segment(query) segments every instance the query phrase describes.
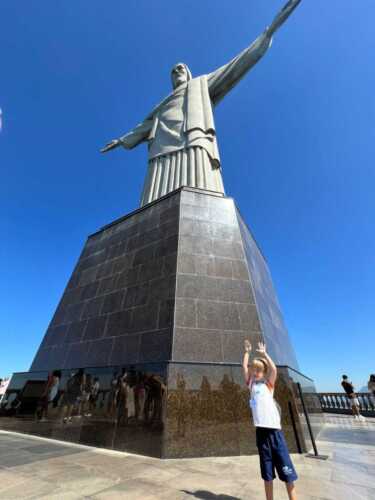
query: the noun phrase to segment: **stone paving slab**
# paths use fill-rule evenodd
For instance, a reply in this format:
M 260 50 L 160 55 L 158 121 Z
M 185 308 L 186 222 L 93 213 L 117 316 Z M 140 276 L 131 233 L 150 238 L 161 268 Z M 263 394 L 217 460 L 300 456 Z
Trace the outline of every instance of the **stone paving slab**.
M 139 500 L 264 500 L 263 486 L 259 473 L 259 462 L 256 456 L 227 457 L 174 460 L 162 460 L 59 442 L 0 431 L 0 500 L 29 499 L 60 500 L 110 500 L 114 499 Z M 297 484 L 299 500 L 375 500 L 375 418 L 362 424 L 347 416 L 332 416 L 327 418 L 327 425 L 319 437 L 318 446 L 320 452 L 329 455 L 329 461 L 312 460 L 302 455 L 292 455 L 299 477 Z M 275 499 L 287 499 L 284 484 L 274 481 Z

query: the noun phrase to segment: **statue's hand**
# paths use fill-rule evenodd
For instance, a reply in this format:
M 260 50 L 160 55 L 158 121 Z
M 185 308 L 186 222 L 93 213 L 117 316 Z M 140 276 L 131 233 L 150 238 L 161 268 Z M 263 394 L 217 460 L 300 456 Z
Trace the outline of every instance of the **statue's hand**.
M 117 139 L 115 139 L 105 145 L 100 151 L 100 152 L 104 153 L 116 148 L 121 145 L 121 141 Z
M 302 0 L 289 0 L 287 3 L 274 19 L 271 25 L 271 26 L 268 27 L 266 31 L 269 36 L 272 36 L 288 18 L 299 4 Z

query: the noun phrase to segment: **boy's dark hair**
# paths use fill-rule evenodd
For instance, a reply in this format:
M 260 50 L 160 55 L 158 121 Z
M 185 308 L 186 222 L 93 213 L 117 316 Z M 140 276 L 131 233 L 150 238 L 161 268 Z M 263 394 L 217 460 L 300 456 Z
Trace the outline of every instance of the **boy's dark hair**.
M 342 377 L 344 380 L 348 379 L 348 376 L 346 375 L 342 375 Z

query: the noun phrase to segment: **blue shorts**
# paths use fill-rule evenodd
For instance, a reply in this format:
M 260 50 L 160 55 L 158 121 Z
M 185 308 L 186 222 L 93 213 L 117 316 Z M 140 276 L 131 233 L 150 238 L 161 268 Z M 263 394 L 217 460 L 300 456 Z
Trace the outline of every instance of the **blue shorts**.
M 290 457 L 284 435 L 282 431 L 278 429 L 273 429 L 260 427 L 256 427 L 256 441 L 260 458 L 261 475 L 263 480 L 267 481 L 271 481 L 276 478 L 275 471 L 276 468 L 279 479 L 285 482 L 294 482 L 298 477 Z

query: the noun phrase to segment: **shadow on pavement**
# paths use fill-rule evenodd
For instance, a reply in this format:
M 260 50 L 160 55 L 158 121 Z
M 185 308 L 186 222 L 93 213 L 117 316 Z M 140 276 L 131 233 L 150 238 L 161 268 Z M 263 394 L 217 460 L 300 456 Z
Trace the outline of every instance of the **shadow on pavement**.
M 218 494 L 218 495 L 208 491 L 203 490 L 199 490 L 192 492 L 193 491 L 181 490 L 185 493 L 199 499 L 206 500 L 242 500 L 238 497 L 230 496 L 231 495 Z

